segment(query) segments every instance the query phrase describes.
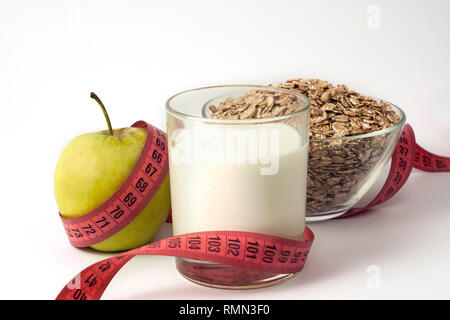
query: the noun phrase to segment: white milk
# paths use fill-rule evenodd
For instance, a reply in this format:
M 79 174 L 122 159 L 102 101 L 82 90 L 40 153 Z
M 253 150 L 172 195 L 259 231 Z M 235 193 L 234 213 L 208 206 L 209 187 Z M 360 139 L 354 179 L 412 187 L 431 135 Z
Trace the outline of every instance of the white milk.
M 302 141 L 298 132 L 287 124 L 274 123 L 261 125 L 198 125 L 194 128 L 187 128 L 173 135 L 169 144 L 171 196 L 172 202 L 173 228 L 174 235 L 193 232 L 213 230 L 232 230 L 256 232 L 302 240 L 305 226 L 305 202 L 308 147 L 306 141 Z M 249 138 L 245 144 L 239 144 L 238 140 L 242 141 L 242 134 L 232 135 L 236 128 L 258 132 L 253 138 L 258 137 L 256 143 Z M 205 152 L 215 146 L 218 153 Z M 198 134 L 199 128 L 203 130 L 203 138 Z M 260 131 L 268 135 L 260 136 Z M 272 155 L 269 162 L 268 155 Z M 258 147 L 255 155 L 255 146 Z

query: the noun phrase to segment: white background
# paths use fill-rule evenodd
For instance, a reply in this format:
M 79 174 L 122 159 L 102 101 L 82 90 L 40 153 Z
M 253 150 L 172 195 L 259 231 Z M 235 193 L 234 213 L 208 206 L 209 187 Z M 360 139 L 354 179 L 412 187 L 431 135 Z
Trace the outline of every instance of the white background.
M 114 127 L 128 126 L 140 118 L 165 129 L 164 100 L 178 91 L 200 86 L 236 83 L 267 84 L 297 77 L 318 77 L 335 83 L 345 83 L 352 89 L 394 102 L 404 109 L 421 145 L 433 152 L 450 156 L 450 85 L 448 79 L 450 68 L 450 1 L 444 1 L 147 1 L 38 1 L 0 0 L 0 116 L 2 135 L 0 166 L 1 231 L 0 298 L 53 299 L 69 279 L 85 267 L 109 255 L 71 247 L 62 228 L 53 194 L 53 173 L 59 155 L 66 143 L 79 134 L 106 129 L 104 119 L 96 103 L 89 98 L 89 91 L 95 91 L 107 105 Z M 449 298 L 450 275 L 450 175 L 423 173 L 415 170 L 405 187 L 391 200 L 366 214 L 350 219 L 310 224 L 317 238 L 306 267 L 299 277 L 272 288 L 248 291 L 229 291 L 206 288 L 192 284 L 177 274 L 172 257 L 136 257 L 121 271 L 103 296 L 109 299 L 312 299 Z M 378 290 L 369 290 L 367 268 L 372 265 L 379 266 L 381 286 Z M 158 238 L 170 235 L 170 225 L 165 225 Z M 373 7 L 380 12 L 378 21 L 373 20 Z

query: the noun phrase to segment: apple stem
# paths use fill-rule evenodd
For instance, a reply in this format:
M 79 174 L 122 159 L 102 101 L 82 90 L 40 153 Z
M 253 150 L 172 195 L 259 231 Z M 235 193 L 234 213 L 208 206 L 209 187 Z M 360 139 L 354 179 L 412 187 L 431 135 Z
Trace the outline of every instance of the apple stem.
M 106 109 L 103 104 L 99 97 L 93 92 L 91 92 L 90 95 L 91 98 L 97 101 L 97 102 L 100 106 L 103 112 L 108 126 L 109 133 L 112 137 L 113 136 L 113 132 L 111 124 L 110 119 L 106 110 Z

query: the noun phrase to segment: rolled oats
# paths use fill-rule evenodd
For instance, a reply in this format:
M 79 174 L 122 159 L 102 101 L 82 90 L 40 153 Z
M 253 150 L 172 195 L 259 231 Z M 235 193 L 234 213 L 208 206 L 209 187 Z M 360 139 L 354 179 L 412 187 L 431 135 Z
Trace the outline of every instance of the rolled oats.
M 307 212 L 309 216 L 325 214 L 338 211 L 346 205 L 365 182 L 367 177 L 374 169 L 375 165 L 385 152 L 393 135 L 388 133 L 371 137 L 364 137 L 352 139 L 338 139 L 377 131 L 390 127 L 400 121 L 400 116 L 391 107 L 389 103 L 364 96 L 348 88 L 342 84 L 335 86 L 326 81 L 315 79 L 305 79 L 301 78 L 288 80 L 273 87 L 296 91 L 308 97 L 311 103 L 310 112 L 310 137 L 307 188 Z M 221 119 L 252 119 L 269 118 L 289 114 L 298 110 L 302 106 L 295 102 L 295 96 L 286 93 L 254 90 L 249 90 L 246 95 L 235 99 L 228 98 L 218 106 L 209 106 L 212 118 Z

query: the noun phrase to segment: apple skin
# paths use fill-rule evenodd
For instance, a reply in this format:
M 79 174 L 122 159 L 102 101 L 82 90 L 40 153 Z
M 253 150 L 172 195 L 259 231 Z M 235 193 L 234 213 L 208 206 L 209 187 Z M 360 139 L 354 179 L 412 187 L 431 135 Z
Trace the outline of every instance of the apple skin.
M 114 136 L 107 131 L 84 134 L 73 139 L 64 149 L 57 163 L 54 180 L 55 197 L 61 216 L 65 218 L 73 218 L 81 216 L 93 210 L 109 199 L 127 178 L 137 162 L 143 148 L 147 134 L 147 129 L 130 127 L 132 128 L 113 129 Z M 171 209 L 169 175 L 167 175 L 159 189 L 149 203 L 136 218 L 120 231 L 106 240 L 91 246 L 97 250 L 106 252 L 127 250 L 147 244 L 157 232 L 165 221 Z

